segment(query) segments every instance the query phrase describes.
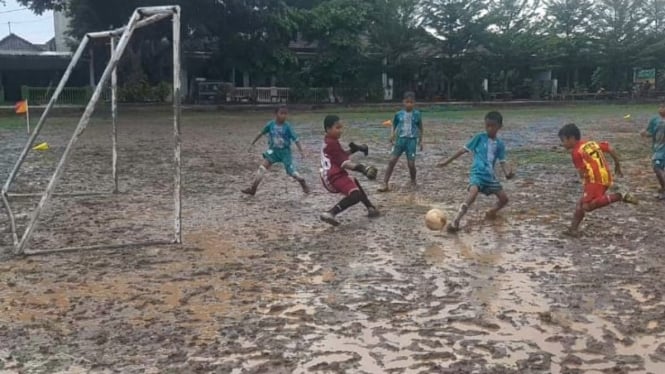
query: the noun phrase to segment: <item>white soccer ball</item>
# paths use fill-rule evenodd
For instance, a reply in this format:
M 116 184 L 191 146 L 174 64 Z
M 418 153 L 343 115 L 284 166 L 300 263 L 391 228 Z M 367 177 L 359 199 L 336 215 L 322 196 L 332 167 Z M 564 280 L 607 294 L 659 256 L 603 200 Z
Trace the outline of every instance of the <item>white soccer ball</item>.
M 425 221 L 426 225 L 430 230 L 434 230 L 436 231 L 441 230 L 445 227 L 447 220 L 446 216 L 444 212 L 440 210 L 435 208 L 428 211 L 425 217 Z

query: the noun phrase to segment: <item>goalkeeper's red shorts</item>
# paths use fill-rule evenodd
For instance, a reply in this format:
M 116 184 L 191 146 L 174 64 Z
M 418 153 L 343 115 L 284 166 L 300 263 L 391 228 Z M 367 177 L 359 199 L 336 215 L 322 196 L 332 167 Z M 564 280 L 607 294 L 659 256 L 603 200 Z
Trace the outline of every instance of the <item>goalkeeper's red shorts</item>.
M 359 190 L 359 188 L 356 179 L 350 176 L 346 175 L 334 179 L 333 181 L 329 181 L 322 177 L 322 184 L 329 192 L 334 193 L 340 193 L 348 197 L 353 191 Z

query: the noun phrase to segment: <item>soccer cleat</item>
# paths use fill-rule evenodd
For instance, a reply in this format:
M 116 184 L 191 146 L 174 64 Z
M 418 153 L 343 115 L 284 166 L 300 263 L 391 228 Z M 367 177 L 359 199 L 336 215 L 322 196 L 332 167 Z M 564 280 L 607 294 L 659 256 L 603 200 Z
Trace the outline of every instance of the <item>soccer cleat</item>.
M 454 221 L 447 226 L 447 232 L 453 234 L 457 233 L 459 230 L 459 223 Z
M 309 194 L 311 192 L 310 189 L 307 184 L 304 180 L 298 182 L 300 183 L 300 184 L 304 193 L 307 194 Z
M 378 190 L 378 192 L 389 192 L 390 190 L 390 189 L 389 185 L 385 184 L 381 186 Z
M 492 210 L 489 211 L 485 213 L 485 219 L 490 220 L 495 220 L 498 218 L 498 214 L 496 211 Z
M 320 215 L 320 219 L 325 222 L 333 226 L 338 226 L 341 224 L 340 223 L 336 218 L 334 215 L 329 212 L 325 212 Z
M 247 188 L 240 191 L 243 193 L 252 196 L 254 196 L 256 192 L 256 188 L 250 187 L 251 188 Z
M 562 232 L 563 235 L 574 238 L 580 238 L 582 235 L 581 231 L 575 229 L 570 228 Z
M 626 203 L 637 205 L 639 202 L 639 201 L 636 196 L 632 193 L 628 192 L 622 194 L 622 201 Z
M 370 207 L 367 209 L 368 213 L 368 217 L 371 218 L 376 218 L 380 216 L 380 211 L 375 207 Z

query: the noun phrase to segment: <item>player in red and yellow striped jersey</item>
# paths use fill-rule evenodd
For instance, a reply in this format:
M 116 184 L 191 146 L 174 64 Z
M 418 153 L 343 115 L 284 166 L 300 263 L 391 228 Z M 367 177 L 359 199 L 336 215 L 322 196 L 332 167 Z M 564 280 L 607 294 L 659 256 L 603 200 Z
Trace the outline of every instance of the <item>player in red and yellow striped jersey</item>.
M 573 162 L 584 184 L 584 194 L 577 205 L 571 226 L 564 234 L 576 237 L 580 235 L 579 226 L 585 216 L 585 212 L 589 212 L 616 202 L 622 201 L 628 203 L 637 204 L 637 199 L 630 193 L 607 193 L 608 188 L 612 186 L 612 175 L 605 157 L 606 152 L 613 159 L 617 176 L 622 176 L 620 161 L 616 153 L 607 142 L 600 142 L 581 140 L 581 132 L 575 124 L 568 124 L 561 128 L 558 134 L 563 147 L 571 151 Z

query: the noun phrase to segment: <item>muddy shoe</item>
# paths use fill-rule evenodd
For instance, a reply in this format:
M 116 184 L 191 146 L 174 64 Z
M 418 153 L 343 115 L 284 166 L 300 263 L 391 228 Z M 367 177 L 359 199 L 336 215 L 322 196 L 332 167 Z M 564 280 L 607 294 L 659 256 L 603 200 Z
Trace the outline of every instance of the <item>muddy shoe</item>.
M 320 215 L 320 219 L 325 222 L 333 226 L 338 226 L 341 224 L 340 223 L 333 214 L 332 214 L 328 212 L 325 212 Z
M 368 208 L 368 217 L 371 218 L 376 218 L 380 216 L 380 211 L 375 207 L 372 207 Z
M 390 191 L 390 188 L 388 184 L 385 184 L 378 188 L 378 192 L 385 193 Z
M 256 192 L 256 189 L 251 187 L 249 188 L 247 188 L 240 191 L 244 194 L 246 194 L 252 196 L 254 196 Z
M 452 222 L 448 224 L 447 228 L 447 232 L 453 234 L 458 232 L 460 228 L 460 220 L 461 219 L 457 218 L 452 221 Z
M 487 212 L 486 211 L 485 218 L 487 220 L 496 220 L 498 217 L 498 213 L 495 211 L 491 210 Z
M 637 205 L 639 202 L 639 201 L 636 196 L 632 193 L 628 192 L 622 194 L 622 201 L 626 203 L 631 204 Z
M 659 193 L 656 197 L 656 199 L 660 201 L 664 201 L 665 199 L 665 192 L 661 192 L 663 193 Z
M 563 235 L 574 238 L 580 238 L 582 235 L 581 231 L 574 229 L 569 228 L 569 229 L 566 230 L 562 232 Z

